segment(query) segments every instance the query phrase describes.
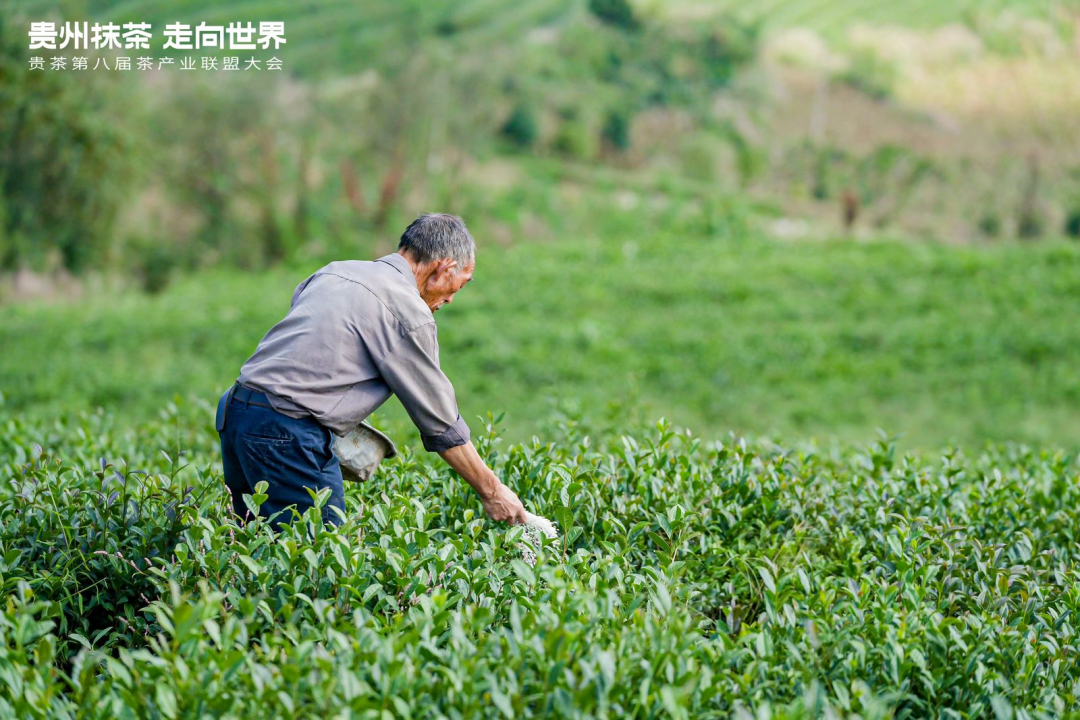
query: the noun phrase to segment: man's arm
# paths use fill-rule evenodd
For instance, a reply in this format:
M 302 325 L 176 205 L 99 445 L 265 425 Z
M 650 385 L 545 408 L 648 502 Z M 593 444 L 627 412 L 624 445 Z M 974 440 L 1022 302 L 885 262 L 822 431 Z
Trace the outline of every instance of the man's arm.
M 438 453 L 479 495 L 486 513 L 493 520 L 518 524 L 525 523 L 525 510 L 518 496 L 498 479 L 495 474 L 482 460 L 471 441 L 463 444 Z
M 421 433 L 425 449 L 438 453 L 478 494 L 488 515 L 494 520 L 517 524 L 524 522 L 525 510 L 517 496 L 487 467 L 471 442 L 468 427 L 458 412 L 453 386 L 439 367 L 437 342 L 434 323 L 415 329 L 399 341 L 379 366 L 379 372 L 400 401 Z

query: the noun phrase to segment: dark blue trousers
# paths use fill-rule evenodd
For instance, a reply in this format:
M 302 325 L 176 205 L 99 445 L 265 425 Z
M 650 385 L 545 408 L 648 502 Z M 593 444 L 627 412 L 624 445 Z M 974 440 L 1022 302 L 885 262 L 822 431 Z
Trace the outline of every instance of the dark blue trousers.
M 234 511 L 245 521 L 251 515 L 243 499 L 244 494 L 254 495 L 257 482 L 266 481 L 268 499 L 260 506 L 259 516 L 268 517 L 284 510 L 274 521 L 275 529 L 295 519 L 294 512 L 302 514 L 315 504 L 307 490 L 331 489 L 330 499 L 322 509 L 323 522 L 336 523 L 340 520 L 331 507 L 345 509 L 342 476 L 338 460 L 331 450 L 332 433 L 313 418 L 295 419 L 274 410 L 263 393 L 253 391 L 238 384 L 222 395 L 218 405 L 216 426 L 220 434 L 225 482 L 231 494 Z

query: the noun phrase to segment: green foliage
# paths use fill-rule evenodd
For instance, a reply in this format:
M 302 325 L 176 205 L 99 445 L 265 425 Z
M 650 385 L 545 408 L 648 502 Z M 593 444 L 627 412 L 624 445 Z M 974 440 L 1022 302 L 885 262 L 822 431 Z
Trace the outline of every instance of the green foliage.
M 623 150 L 630 144 L 630 118 L 654 103 L 688 110 L 697 121 L 709 118 L 712 92 L 726 85 L 735 69 L 750 59 L 753 38 L 729 23 L 707 29 L 666 22 L 630 34 L 589 21 L 588 14 L 567 4 L 525 0 L 512 10 L 441 4 L 388 3 L 306 8 L 301 19 L 284 7 L 274 13 L 290 27 L 286 72 L 77 74 L 72 71 L 29 71 L 23 34 L 4 44 L 11 97 L 0 120 L 0 152 L 15 153 L 0 166 L 7 198 L 0 201 L 0 272 L 29 264 L 40 270 L 56 265 L 135 278 L 147 289 L 159 292 L 176 274 L 219 263 L 249 269 L 299 257 L 334 243 L 354 247 L 356 230 L 383 230 L 401 220 L 403 201 L 454 204 L 476 179 L 463 177 L 467 165 L 500 149 L 498 138 L 509 140 L 512 149 L 590 161 L 600 158 L 602 141 Z M 139 18 L 160 27 L 169 22 L 207 19 L 195 6 L 141 8 Z M 578 111 L 542 134 L 539 121 L 568 106 Z M 1 11 L 23 28 L 22 12 L 5 6 Z M 107 14 L 112 3 L 97 3 L 82 9 Z M 543 42 L 518 41 L 534 29 Z M 23 105 L 42 117 L 21 119 Z M 245 20 L 246 6 L 228 20 Z M 71 5 L 59 13 L 79 13 Z
M 1075 239 L 1080 239 L 1080 208 L 1074 208 L 1066 215 L 1064 231 L 1066 235 Z
M 197 267 L 224 261 L 246 268 L 283 259 L 289 254 L 275 206 L 280 203 L 281 168 L 276 136 L 291 130 L 272 100 L 275 87 L 263 79 L 223 77 L 197 82 L 193 80 L 172 87 L 153 128 L 155 144 L 162 157 L 160 180 L 177 205 L 177 210 L 197 226 L 188 238 L 165 232 L 176 239 L 173 250 L 179 261 Z M 246 205 L 255 217 L 245 220 L 239 208 Z
M 703 65 L 712 84 L 717 87 L 723 87 L 728 84 L 737 68 L 753 60 L 759 44 L 761 28 L 760 22 L 740 21 L 734 16 L 722 18 L 715 28 L 705 30 L 699 42 Z
M 184 257 L 185 253 L 165 241 L 148 238 L 142 238 L 137 241 L 132 241 L 128 246 L 130 263 L 139 279 L 142 289 L 148 293 L 155 294 L 163 291 L 176 273 L 183 269 L 189 269 L 194 266 L 194 257 Z
M 888 100 L 893 94 L 893 89 L 897 80 L 897 69 L 895 65 L 872 50 L 866 49 L 861 49 L 852 54 L 849 67 L 840 74 L 839 79 L 844 82 L 878 100 Z
M 1062 16 L 1068 17 L 1068 8 L 1075 7 L 1075 0 L 1065 0 L 1061 3 L 1048 3 L 1043 0 L 948 0 L 916 5 L 905 3 L 874 2 L 856 5 L 840 0 L 791 0 L 781 3 L 747 3 L 741 0 L 712 0 L 708 5 L 720 12 L 730 12 L 762 22 L 769 28 L 807 27 L 821 33 L 830 40 L 841 41 L 847 39 L 851 26 L 856 23 L 877 26 L 892 26 L 916 29 L 932 29 L 953 24 L 971 25 L 987 43 L 994 47 L 995 40 L 1015 46 L 1017 39 L 1016 26 L 1032 17 L 1051 21 Z M 1006 22 L 995 22 L 999 16 L 1006 16 Z M 999 38 L 989 37 L 993 32 L 1004 37 Z M 655 6 L 663 7 L 663 3 L 656 1 Z
M 697 128 L 711 122 L 713 93 L 728 86 L 736 70 L 750 62 L 757 49 L 756 26 L 725 19 L 704 27 L 672 24 L 650 26 L 631 34 L 604 27 L 595 27 L 579 21 L 566 23 L 552 40 L 552 45 L 525 46 L 508 86 L 516 93 L 524 87 L 532 100 L 531 109 L 562 117 L 551 138 L 550 150 L 578 159 L 595 158 L 601 140 L 618 151 L 629 148 L 631 119 L 641 111 L 659 104 L 685 111 Z M 573 117 L 567 117 L 567 108 L 572 109 Z
M 680 145 L 680 170 L 682 175 L 701 182 L 712 183 L 719 179 L 723 147 L 715 137 L 707 135 L 698 135 L 687 139 Z
M 133 156 L 125 120 L 138 110 L 130 106 L 126 114 L 118 110 L 125 102 L 119 85 L 100 73 L 30 69 L 24 26 L 10 22 L 0 13 L 0 270 L 8 271 L 28 267 L 43 271 L 60 267 L 74 272 L 109 261 L 113 220 L 132 180 Z
M 837 177 L 837 165 L 848 159 L 846 153 L 838 148 L 830 147 L 820 147 L 807 144 L 803 148 L 810 156 L 811 193 L 813 198 L 817 200 L 827 200 L 833 197 L 837 192 L 837 188 L 840 182 Z
M 613 148 L 620 151 L 630 149 L 632 142 L 630 131 L 631 120 L 628 113 L 617 110 L 611 110 L 606 114 L 602 131 L 602 138 Z
M 593 127 L 588 118 L 582 117 L 575 111 L 564 113 L 552 142 L 552 146 L 554 150 L 568 157 L 581 160 L 587 160 L 595 157 L 599 150 L 599 135 Z
M 1028 162 L 1028 175 L 1018 213 L 1017 224 L 1017 234 L 1019 238 L 1030 240 L 1039 238 L 1044 234 L 1046 221 L 1044 215 L 1043 200 L 1040 194 L 1040 171 L 1036 156 L 1030 156 Z
M 642 409 L 702 430 L 864 439 L 875 426 L 905 433 L 903 442 L 919 447 L 1010 440 L 1075 447 L 1080 436 L 1080 378 L 1073 370 L 1080 361 L 1080 328 L 1069 319 L 1080 312 L 1080 250 L 1075 243 L 1009 244 L 970 248 L 884 242 L 771 242 L 747 237 L 754 220 L 739 199 L 708 198 L 652 207 L 649 188 L 628 185 L 624 175 L 568 177 L 594 191 L 543 211 L 567 224 L 554 230 L 566 238 L 496 247 L 485 222 L 470 223 L 481 242 L 476 279 L 439 317 L 441 358 L 468 418 L 496 405 L 508 410 L 513 440 L 527 439 L 560 413 L 582 415 L 593 423 L 621 425 L 624 413 Z M 177 393 L 214 397 L 229 384 L 264 333 L 285 314 L 294 286 L 323 262 L 319 260 L 262 274 L 216 271 L 178 280 L 154 299 L 133 292 L 90 297 L 78 304 L 24 304 L 8 307 L 0 319 L 0 382 L 11 412 L 44 417 L 96 406 L 122 410 L 130 424 L 155 415 L 161 399 Z M 532 182 L 546 184 L 545 165 L 535 165 L 532 177 L 489 192 L 486 198 L 497 217 L 514 218 L 526 207 L 539 213 L 547 193 L 531 194 Z M 574 213 L 592 213 L 599 237 L 575 230 Z M 628 193 L 632 207 L 602 210 L 602 196 Z M 413 430 L 395 402 L 390 416 L 405 433 Z
M 981 233 L 990 238 L 996 238 L 1000 236 L 1002 232 L 1002 223 L 1000 215 L 994 209 L 989 209 L 981 215 L 978 221 L 978 227 Z
M 634 13 L 633 9 L 628 0 L 589 0 L 588 5 L 590 12 L 605 23 L 626 30 L 635 30 L 639 28 L 640 24 Z
M 1023 208 L 1019 214 L 1017 222 L 1017 234 L 1019 238 L 1029 240 L 1040 238 L 1044 233 L 1044 219 L 1037 211 L 1027 208 Z
M 1077 543 L 1080 467 L 1071 456 L 1016 447 L 991 448 L 974 458 L 952 449 L 935 459 L 900 454 L 888 440 L 828 453 L 696 438 L 661 421 L 652 428 L 625 427 L 627 434 L 595 435 L 571 423 L 547 439 L 503 448 L 493 419 L 475 433 L 481 452 L 531 509 L 559 521 L 561 538 L 545 543 L 534 568 L 522 563 L 522 531 L 484 521 L 477 499 L 433 456 L 406 450 L 371 482 L 347 487 L 347 520 L 338 528 L 323 527 L 316 510 L 276 537 L 264 522 L 235 526 L 219 472 L 208 403 L 175 409 L 134 433 L 119 430 L 105 413 L 40 424 L 0 416 L 0 578 L 4 595 L 0 611 L 0 712 L 21 717 L 146 714 L 164 717 L 338 715 L 531 717 L 536 716 L 726 717 L 742 709 L 760 717 L 813 717 L 832 712 L 874 717 L 987 716 L 992 708 L 1057 716 L 1076 702 L 1075 618 L 1080 606 L 1080 556 Z M 79 603 L 110 609 L 87 629 Z
M 527 104 L 518 102 L 514 107 L 510 115 L 500 130 L 501 135 L 509 140 L 519 148 L 530 148 L 537 139 L 538 129 L 534 112 Z
M 36 18 L 117 20 L 116 13 L 152 23 L 265 20 L 264 3 L 68 1 L 37 0 L 0 4 L 14 40 L 5 45 L 4 118 L 0 118 L 1 190 L 12 195 L 0 201 L 0 272 L 20 267 L 90 269 L 136 279 L 156 291 L 180 272 L 217 263 L 249 268 L 308 257 L 331 245 L 351 247 L 358 230 L 384 229 L 420 207 L 455 206 L 476 178 L 465 170 L 503 148 L 502 135 L 517 149 L 587 163 L 607 156 L 597 148 L 629 149 L 631 118 L 641 118 L 641 146 L 617 159 L 620 165 L 660 175 L 656 168 L 690 167 L 691 179 L 708 177 L 708 158 L 698 167 L 678 156 L 685 140 L 710 135 L 723 91 L 747 132 L 732 142 L 741 181 L 780 204 L 808 194 L 830 205 L 813 209 L 834 216 L 837 191 L 854 185 L 836 177 L 863 173 L 864 158 L 850 157 L 817 176 L 811 167 L 788 188 L 770 183 L 790 171 L 785 146 L 791 131 L 770 127 L 763 74 L 747 72 L 737 92 L 728 90 L 738 71 L 753 64 L 762 28 L 794 26 L 844 31 L 856 17 L 847 9 L 802 1 L 760 8 L 719 0 L 704 19 L 660 3 L 607 2 L 577 3 L 531 0 L 512 3 L 450 2 L 279 3 L 272 14 L 290 27 L 284 73 L 217 73 L 30 72 L 26 66 L 24 23 Z M 900 165 L 874 195 L 864 208 L 869 224 L 913 235 L 972 235 L 982 212 L 966 195 L 966 173 L 937 178 L 912 160 Z M 971 0 L 954 0 L 916 9 L 859 8 L 857 20 L 929 28 L 962 20 L 981 33 L 1000 15 L 1004 34 L 1050 12 L 1032 2 L 975 4 Z M 872 52 L 857 54 L 846 79 L 878 96 L 888 96 L 897 70 Z M 1008 213 L 1008 233 L 1053 235 L 1060 230 L 1061 199 L 1048 190 L 1039 217 Z M 580 108 L 581 121 L 537 127 L 565 105 Z M 995 179 L 995 198 L 1011 196 L 1012 179 L 981 166 L 981 176 Z M 15 110 L 26 105 L 47 116 L 29 132 Z M 906 111 L 900 121 L 920 138 L 931 129 Z M 1045 187 L 1061 187 L 1051 165 Z

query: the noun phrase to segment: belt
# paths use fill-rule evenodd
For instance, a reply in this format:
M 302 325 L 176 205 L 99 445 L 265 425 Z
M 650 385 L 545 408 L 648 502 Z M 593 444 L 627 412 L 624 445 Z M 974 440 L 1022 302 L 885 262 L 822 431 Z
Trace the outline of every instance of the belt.
M 232 400 L 243 402 L 246 406 L 251 405 L 273 409 L 265 393 L 257 391 L 236 382 L 232 392 Z
M 251 405 L 274 410 L 266 394 L 240 384 L 238 380 L 229 390 L 227 394 L 219 404 L 215 423 L 216 429 L 220 434 L 225 430 L 229 408 L 234 400 L 243 403 L 245 408 Z

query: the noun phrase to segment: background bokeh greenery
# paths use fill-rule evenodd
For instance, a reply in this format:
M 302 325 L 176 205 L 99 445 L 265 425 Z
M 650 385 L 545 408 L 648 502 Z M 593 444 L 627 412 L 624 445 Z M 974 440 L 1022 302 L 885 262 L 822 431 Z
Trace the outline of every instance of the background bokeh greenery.
M 554 417 L 588 417 L 611 428 L 664 414 L 687 427 L 789 438 L 871 440 L 877 428 L 902 435 L 904 445 L 926 448 L 987 440 L 1075 445 L 1079 434 L 1080 377 L 1075 370 L 1080 338 L 1080 247 L 1057 244 L 966 249 L 892 243 L 791 245 L 665 235 L 628 236 L 615 243 L 592 238 L 571 242 L 523 243 L 482 256 L 472 285 L 438 315 L 444 368 L 455 384 L 465 418 L 506 410 L 510 438 L 525 439 Z M 134 422 L 149 419 L 175 394 L 215 398 L 268 327 L 286 312 L 291 291 L 313 265 L 254 274 L 215 270 L 178 282 L 158 296 L 108 295 L 83 304 L 11 307 L 0 331 L 0 341 L 8 350 L 0 375 L 9 411 L 55 416 L 71 409 L 103 406 Z M 413 431 L 395 400 L 381 413 L 402 438 Z
M 2 393 L 7 411 L 44 416 L 101 405 L 139 423 L 174 395 L 211 397 L 227 386 L 301 278 L 330 259 L 389 253 L 401 229 L 421 210 L 463 214 L 481 245 L 478 282 L 439 317 L 445 362 L 469 417 L 507 410 L 510 437 L 526 438 L 553 418 L 585 415 L 607 423 L 660 414 L 701 431 L 865 440 L 880 427 L 918 448 L 1001 439 L 1075 446 L 1078 429 L 1075 236 L 1080 233 L 1080 151 L 1074 130 L 1080 99 L 1066 84 L 1080 66 L 1075 45 L 1077 7 L 1071 2 L 887 4 L 576 1 L 148 3 L 35 0 L 3 4 L 0 63 L 0 265 L 4 273 Z M 30 71 L 29 19 L 153 22 L 158 56 L 165 23 L 283 20 L 282 71 Z M 402 436 L 411 430 L 394 403 L 384 418 Z

